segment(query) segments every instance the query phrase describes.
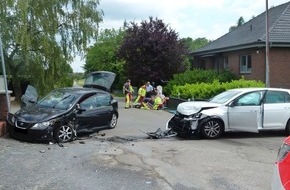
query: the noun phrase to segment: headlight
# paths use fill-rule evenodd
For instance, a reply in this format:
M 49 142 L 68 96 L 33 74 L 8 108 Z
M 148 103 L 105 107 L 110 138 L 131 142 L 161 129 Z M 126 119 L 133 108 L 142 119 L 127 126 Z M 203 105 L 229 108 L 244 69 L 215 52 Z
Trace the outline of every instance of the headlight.
M 13 125 L 14 125 L 15 121 L 16 120 L 14 115 L 10 113 L 9 113 L 7 117 L 7 121 Z
M 51 125 L 52 122 L 51 121 L 47 121 L 47 122 L 36 123 L 31 129 L 41 130 L 45 129 L 50 125 Z
M 280 161 L 284 159 L 290 151 L 290 146 L 289 145 L 284 143 L 280 148 L 278 152 L 278 156 L 277 157 L 278 161 Z
M 200 118 L 202 115 L 202 113 L 196 113 L 195 116 L 195 118 Z

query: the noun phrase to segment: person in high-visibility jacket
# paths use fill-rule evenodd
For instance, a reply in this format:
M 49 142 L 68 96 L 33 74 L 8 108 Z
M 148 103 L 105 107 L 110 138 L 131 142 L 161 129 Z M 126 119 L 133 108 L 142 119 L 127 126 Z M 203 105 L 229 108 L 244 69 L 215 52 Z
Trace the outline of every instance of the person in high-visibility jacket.
M 160 96 L 156 95 L 157 96 L 151 96 L 151 100 L 146 103 L 144 102 L 142 102 L 142 107 L 140 108 L 144 109 L 149 110 L 149 109 L 158 110 L 162 108 L 163 106 L 164 101 L 163 100 Z
M 135 101 L 134 100 L 134 105 L 138 105 L 136 104 L 141 103 L 143 102 L 146 95 L 146 85 L 142 85 L 138 90 L 138 95 Z
M 131 84 L 131 80 L 129 78 L 125 84 L 124 83 L 123 89 L 125 96 L 125 108 L 129 108 L 132 107 L 133 92 L 134 92 L 133 88 Z

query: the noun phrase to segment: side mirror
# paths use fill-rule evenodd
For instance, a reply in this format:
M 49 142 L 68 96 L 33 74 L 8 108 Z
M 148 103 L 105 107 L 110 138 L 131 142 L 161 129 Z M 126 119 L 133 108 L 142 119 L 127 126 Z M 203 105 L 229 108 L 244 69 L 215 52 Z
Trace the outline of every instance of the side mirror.
M 76 110 L 80 113 L 84 111 L 86 111 L 86 109 L 80 107 L 80 104 L 76 104 Z
M 232 107 L 236 106 L 235 105 L 234 101 L 230 102 L 227 106 Z

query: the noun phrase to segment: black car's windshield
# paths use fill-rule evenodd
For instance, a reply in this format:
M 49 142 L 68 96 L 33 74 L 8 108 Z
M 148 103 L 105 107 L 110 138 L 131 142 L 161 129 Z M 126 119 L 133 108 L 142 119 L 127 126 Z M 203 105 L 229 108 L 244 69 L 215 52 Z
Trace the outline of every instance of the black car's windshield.
M 52 108 L 56 109 L 60 109 L 64 110 L 68 109 L 72 106 L 75 99 L 76 99 L 74 95 L 64 91 L 57 90 L 50 93 L 42 99 L 37 103 L 39 106 Z
M 219 94 L 210 99 L 209 102 L 216 103 L 217 103 L 221 104 L 226 102 L 236 95 L 240 93 L 242 91 L 234 90 L 229 90 L 231 91 L 226 91 Z

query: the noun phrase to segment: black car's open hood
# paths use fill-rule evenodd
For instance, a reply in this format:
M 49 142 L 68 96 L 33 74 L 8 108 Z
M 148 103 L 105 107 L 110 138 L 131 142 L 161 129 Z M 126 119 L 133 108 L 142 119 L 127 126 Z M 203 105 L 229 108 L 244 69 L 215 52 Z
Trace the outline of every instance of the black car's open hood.
M 89 74 L 85 81 L 84 86 L 84 87 L 95 88 L 102 89 L 100 90 L 110 91 L 112 85 L 115 79 L 116 75 L 115 73 L 107 71 L 97 71 Z

